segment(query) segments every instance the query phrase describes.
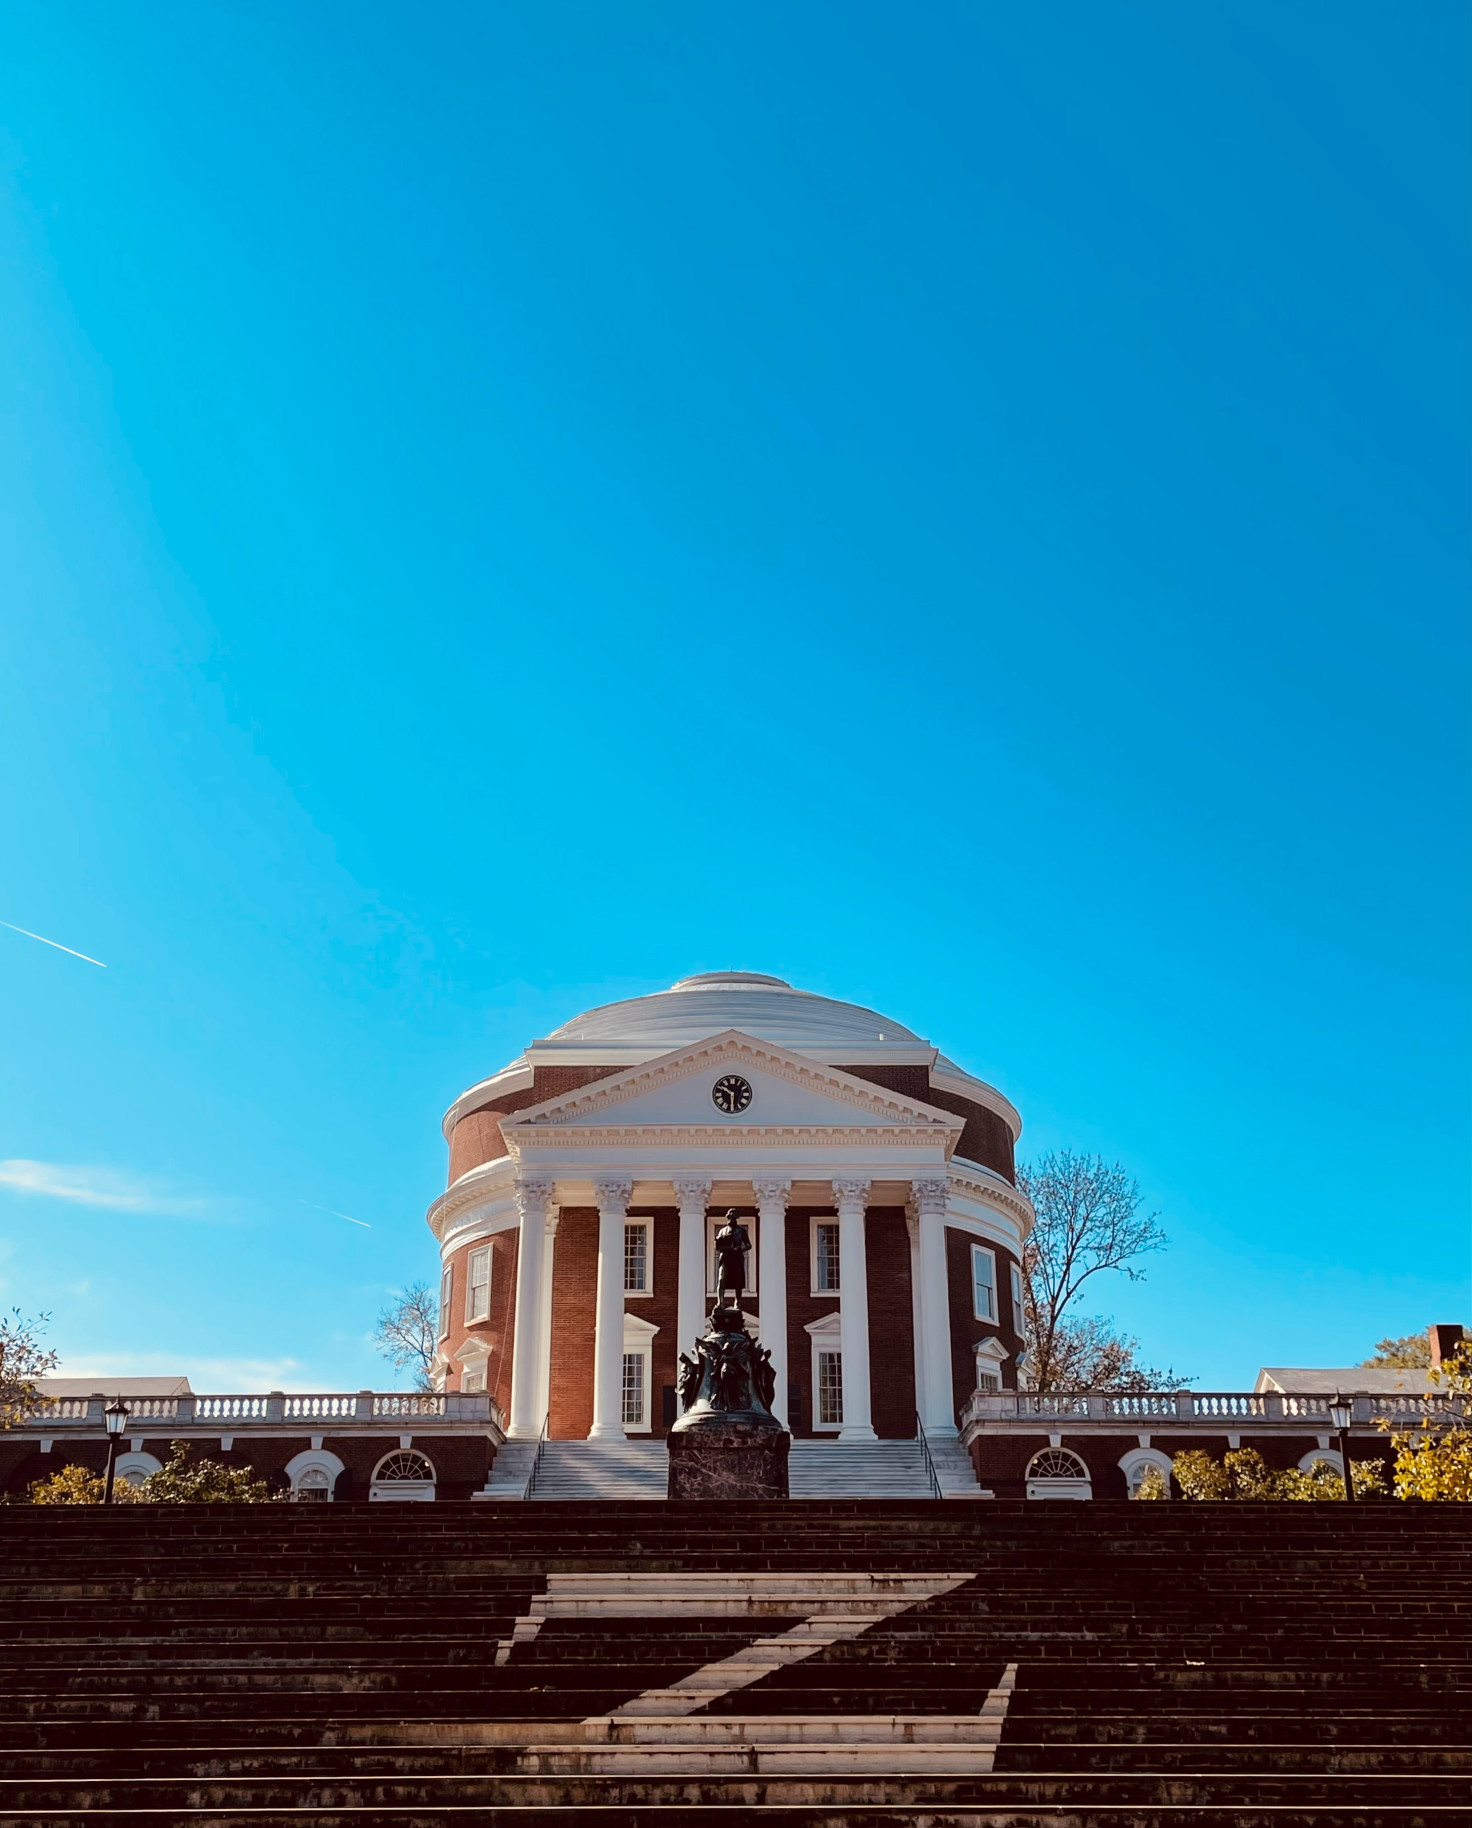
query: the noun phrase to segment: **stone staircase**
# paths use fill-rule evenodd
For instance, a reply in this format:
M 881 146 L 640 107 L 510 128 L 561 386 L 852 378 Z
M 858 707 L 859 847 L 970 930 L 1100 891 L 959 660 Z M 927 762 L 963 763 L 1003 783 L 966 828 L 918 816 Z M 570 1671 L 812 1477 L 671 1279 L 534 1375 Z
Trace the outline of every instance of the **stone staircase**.
M 789 1460 L 789 1492 L 793 1499 L 854 1498 L 889 1498 L 932 1499 L 934 1495 L 926 1468 L 923 1448 L 918 1441 L 881 1440 L 869 1442 L 846 1442 L 836 1438 L 827 1440 L 793 1440 Z
M 476 1501 L 520 1501 L 526 1498 L 536 1459 L 538 1445 L 535 1441 L 507 1440 L 497 1449 L 491 1472 L 483 1489 L 472 1495 Z
M 537 1501 L 587 1502 L 602 1500 L 665 1500 L 668 1476 L 668 1453 L 663 1437 L 642 1440 L 578 1441 L 548 1440 L 544 1445 L 534 1484 L 527 1496 Z
M 1468 1822 L 1468 1552 L 1465 1507 L 1409 1504 L 960 1504 L 838 1498 L 762 1506 L 626 1503 L 0 1508 L 0 1824 L 72 1828 L 113 1820 L 262 1828 L 509 1823 L 530 1808 L 570 1828 L 597 1812 L 623 1828 L 715 1828 L 772 1808 L 799 1828 L 940 1824 L 951 1828 L 1336 1828 Z

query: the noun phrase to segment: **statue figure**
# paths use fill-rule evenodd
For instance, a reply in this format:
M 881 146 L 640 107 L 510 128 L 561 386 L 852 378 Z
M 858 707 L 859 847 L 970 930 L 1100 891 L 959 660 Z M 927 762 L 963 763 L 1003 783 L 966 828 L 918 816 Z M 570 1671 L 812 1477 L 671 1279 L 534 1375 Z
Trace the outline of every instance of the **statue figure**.
M 750 1387 L 746 1361 L 750 1348 L 744 1332 L 738 1335 L 726 1335 L 721 1341 L 714 1369 L 714 1378 L 717 1407 L 728 1412 L 745 1411 L 749 1406 Z
M 776 1379 L 769 1348 L 757 1348 L 754 1379 L 757 1393 L 764 1407 L 771 1411 L 776 1397 Z
M 704 1374 L 704 1366 L 699 1357 L 693 1358 L 682 1352 L 679 1356 L 679 1369 L 677 1385 L 681 1413 L 689 1409 L 699 1393 Z
M 716 1298 L 718 1308 L 730 1297 L 732 1306 L 739 1312 L 741 1308 L 741 1298 L 746 1286 L 746 1259 L 752 1248 L 749 1234 L 735 1209 L 728 1209 L 724 1222 L 714 1239 L 716 1259 Z

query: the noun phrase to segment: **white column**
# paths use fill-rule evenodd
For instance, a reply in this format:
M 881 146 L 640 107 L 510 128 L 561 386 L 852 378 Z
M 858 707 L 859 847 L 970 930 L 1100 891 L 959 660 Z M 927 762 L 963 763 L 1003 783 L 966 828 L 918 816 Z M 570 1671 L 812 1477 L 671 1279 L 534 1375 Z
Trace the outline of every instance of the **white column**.
M 627 1180 L 596 1180 L 595 1193 L 599 1216 L 595 1325 L 593 1420 L 588 1439 L 623 1439 L 622 1408 L 622 1374 L 624 1305 L 624 1227 L 633 1184 Z
M 555 1273 L 555 1242 L 559 1219 L 559 1209 L 554 1205 L 549 1208 L 546 1222 L 542 1280 L 541 1327 L 541 1349 L 539 1353 L 536 1408 L 542 1418 L 548 1418 L 550 1407 L 550 1372 L 553 1296 Z
M 839 1224 L 840 1315 L 844 1420 L 839 1439 L 875 1440 L 871 1419 L 869 1329 L 865 1240 L 865 1214 L 870 1182 L 844 1179 L 832 1183 Z
M 777 1387 L 772 1409 L 784 1426 L 788 1426 L 787 1299 L 785 1237 L 786 1211 L 792 1184 L 790 1179 L 766 1179 L 753 1181 L 759 1220 L 758 1252 L 759 1276 L 759 1337 L 770 1354 Z
M 912 1198 L 906 1206 L 906 1226 L 908 1243 L 912 1304 L 912 1348 L 916 1413 L 922 1417 L 927 1413 L 924 1332 L 920 1301 L 919 1228 L 917 1215 Z
M 943 1178 L 912 1181 L 912 1196 L 918 1224 L 918 1292 L 919 1336 L 917 1343 L 917 1407 L 928 1435 L 953 1438 L 957 1435 L 951 1359 L 950 1311 L 945 1236 L 947 1185 Z
M 682 1178 L 674 1181 L 679 1214 L 679 1236 L 677 1290 L 677 1353 L 691 1353 L 694 1341 L 705 1331 L 705 1305 L 707 1280 L 707 1216 L 711 1187 L 710 1179 Z
M 546 1343 L 542 1324 L 546 1226 L 555 1193 L 552 1181 L 519 1180 L 514 1190 L 520 1219 L 514 1321 L 509 1437 L 534 1440 L 540 1432 L 543 1415 L 538 1409 L 541 1361 Z

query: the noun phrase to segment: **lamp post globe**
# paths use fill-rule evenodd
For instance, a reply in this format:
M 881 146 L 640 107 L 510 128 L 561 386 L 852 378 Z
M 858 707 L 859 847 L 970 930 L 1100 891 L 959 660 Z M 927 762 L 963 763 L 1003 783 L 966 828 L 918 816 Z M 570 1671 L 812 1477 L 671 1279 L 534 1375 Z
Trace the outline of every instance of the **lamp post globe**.
M 1353 1417 L 1353 1399 L 1337 1393 L 1329 1401 L 1328 1408 L 1331 1425 L 1337 1432 L 1339 1453 L 1341 1461 L 1345 1498 L 1349 1502 L 1356 1501 L 1349 1450 L 1349 1430 Z
M 120 1396 L 104 1409 L 104 1420 L 107 1434 L 108 1452 L 103 1503 L 107 1505 L 113 1504 L 114 1498 L 115 1467 L 121 1439 L 131 1412 Z

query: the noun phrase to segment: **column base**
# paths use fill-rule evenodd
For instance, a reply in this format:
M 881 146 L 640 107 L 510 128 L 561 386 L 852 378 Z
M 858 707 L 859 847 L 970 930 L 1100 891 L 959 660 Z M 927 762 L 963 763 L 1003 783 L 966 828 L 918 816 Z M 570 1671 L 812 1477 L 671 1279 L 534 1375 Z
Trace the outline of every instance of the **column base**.
M 924 1419 L 923 1424 L 927 1439 L 955 1441 L 959 1439 L 959 1431 L 955 1424 L 948 1422 L 934 1422 Z
M 836 1438 L 840 1441 L 876 1441 L 878 1437 L 874 1429 L 868 1424 L 843 1425 Z
M 540 1426 L 511 1422 L 507 1428 L 505 1438 L 509 1440 L 536 1440 L 540 1438 L 541 1431 Z
M 586 1438 L 590 1440 L 618 1440 L 623 1441 L 628 1439 L 625 1429 L 621 1426 L 593 1424 Z

